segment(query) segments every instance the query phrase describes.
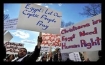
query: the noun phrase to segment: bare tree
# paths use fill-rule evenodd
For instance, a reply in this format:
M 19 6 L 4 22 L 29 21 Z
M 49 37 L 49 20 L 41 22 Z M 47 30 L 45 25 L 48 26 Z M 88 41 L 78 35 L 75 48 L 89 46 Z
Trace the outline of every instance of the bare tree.
M 65 24 L 65 28 L 66 27 L 70 26 L 74 24 L 73 22 L 69 21 L 69 22 Z
M 101 3 L 94 3 L 90 4 L 86 6 L 84 6 L 83 11 L 84 12 L 80 13 L 80 15 L 84 15 L 88 17 L 96 16 L 97 15 L 101 13 Z
M 66 23 L 63 21 L 61 21 L 61 28 L 67 27 L 73 25 L 74 23 L 70 21 Z
M 61 27 L 62 29 L 65 25 L 65 22 L 63 21 L 61 21 Z

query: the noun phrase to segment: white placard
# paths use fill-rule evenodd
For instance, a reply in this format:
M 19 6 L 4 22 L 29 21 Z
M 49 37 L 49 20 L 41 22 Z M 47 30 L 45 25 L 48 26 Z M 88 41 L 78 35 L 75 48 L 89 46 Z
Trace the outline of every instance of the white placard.
M 23 29 L 28 30 L 41 32 L 48 33 L 59 34 L 60 32 L 61 22 L 61 18 L 62 16 L 60 12 L 54 10 L 41 6 L 33 4 L 22 4 L 21 7 L 20 11 L 17 25 L 17 29 Z
M 12 30 L 16 29 L 18 20 L 18 18 L 14 18 L 16 19 L 12 19 L 6 20 L 4 22 L 4 30 Z
M 50 47 L 48 46 L 41 46 L 41 48 L 40 52 L 49 52 L 50 51 Z
M 7 32 L 4 36 L 4 41 L 10 41 L 13 37 L 10 32 Z
M 101 14 L 98 15 L 93 17 L 92 17 L 77 24 L 73 25 L 69 27 L 64 28 L 61 32 L 61 51 L 62 53 L 73 52 L 90 51 L 101 50 Z
M 79 56 L 79 52 L 74 52 L 69 54 L 69 59 L 75 61 L 81 61 L 80 54 Z
M 24 44 L 20 43 L 10 42 L 5 42 L 4 44 L 6 48 L 6 54 L 18 54 L 19 49 L 24 47 Z

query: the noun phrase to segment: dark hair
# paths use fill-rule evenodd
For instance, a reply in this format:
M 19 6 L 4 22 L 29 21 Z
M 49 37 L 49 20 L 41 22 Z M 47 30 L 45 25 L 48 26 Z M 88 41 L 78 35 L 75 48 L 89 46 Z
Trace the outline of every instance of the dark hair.
M 26 52 L 27 54 L 27 49 L 25 48 L 21 48 L 19 49 L 24 49 Z
M 13 55 L 13 59 L 16 57 L 12 54 L 10 55 L 5 59 L 7 60 L 8 59 L 9 61 L 11 55 L 12 57 Z

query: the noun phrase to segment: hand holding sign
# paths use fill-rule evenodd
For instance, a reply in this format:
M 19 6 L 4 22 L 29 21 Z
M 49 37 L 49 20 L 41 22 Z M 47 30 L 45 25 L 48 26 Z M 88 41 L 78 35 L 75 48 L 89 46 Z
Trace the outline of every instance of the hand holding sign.
M 42 42 L 42 33 L 40 31 L 37 41 L 38 39 L 38 47 L 39 49 Z

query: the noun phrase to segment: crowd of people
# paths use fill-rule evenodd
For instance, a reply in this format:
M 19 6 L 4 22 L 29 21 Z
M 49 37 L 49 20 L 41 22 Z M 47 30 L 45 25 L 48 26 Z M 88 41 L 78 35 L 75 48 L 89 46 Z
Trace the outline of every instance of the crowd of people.
M 44 54 L 40 54 L 41 46 L 42 41 L 42 37 L 40 36 L 38 36 L 38 43 L 34 50 L 34 52 L 30 55 L 27 54 L 27 49 L 25 48 L 20 48 L 18 53 L 18 57 L 16 57 L 12 54 L 7 57 L 6 56 L 6 50 L 3 44 L 3 55 L 5 56 L 2 56 L 4 62 L 62 62 L 62 58 L 61 53 L 59 48 L 55 49 L 55 53 L 54 54 L 50 51 L 51 52 L 47 52 Z M 76 61 L 70 60 L 69 58 L 64 62 L 74 62 Z M 100 61 L 102 53 L 101 51 L 100 58 L 98 61 Z

